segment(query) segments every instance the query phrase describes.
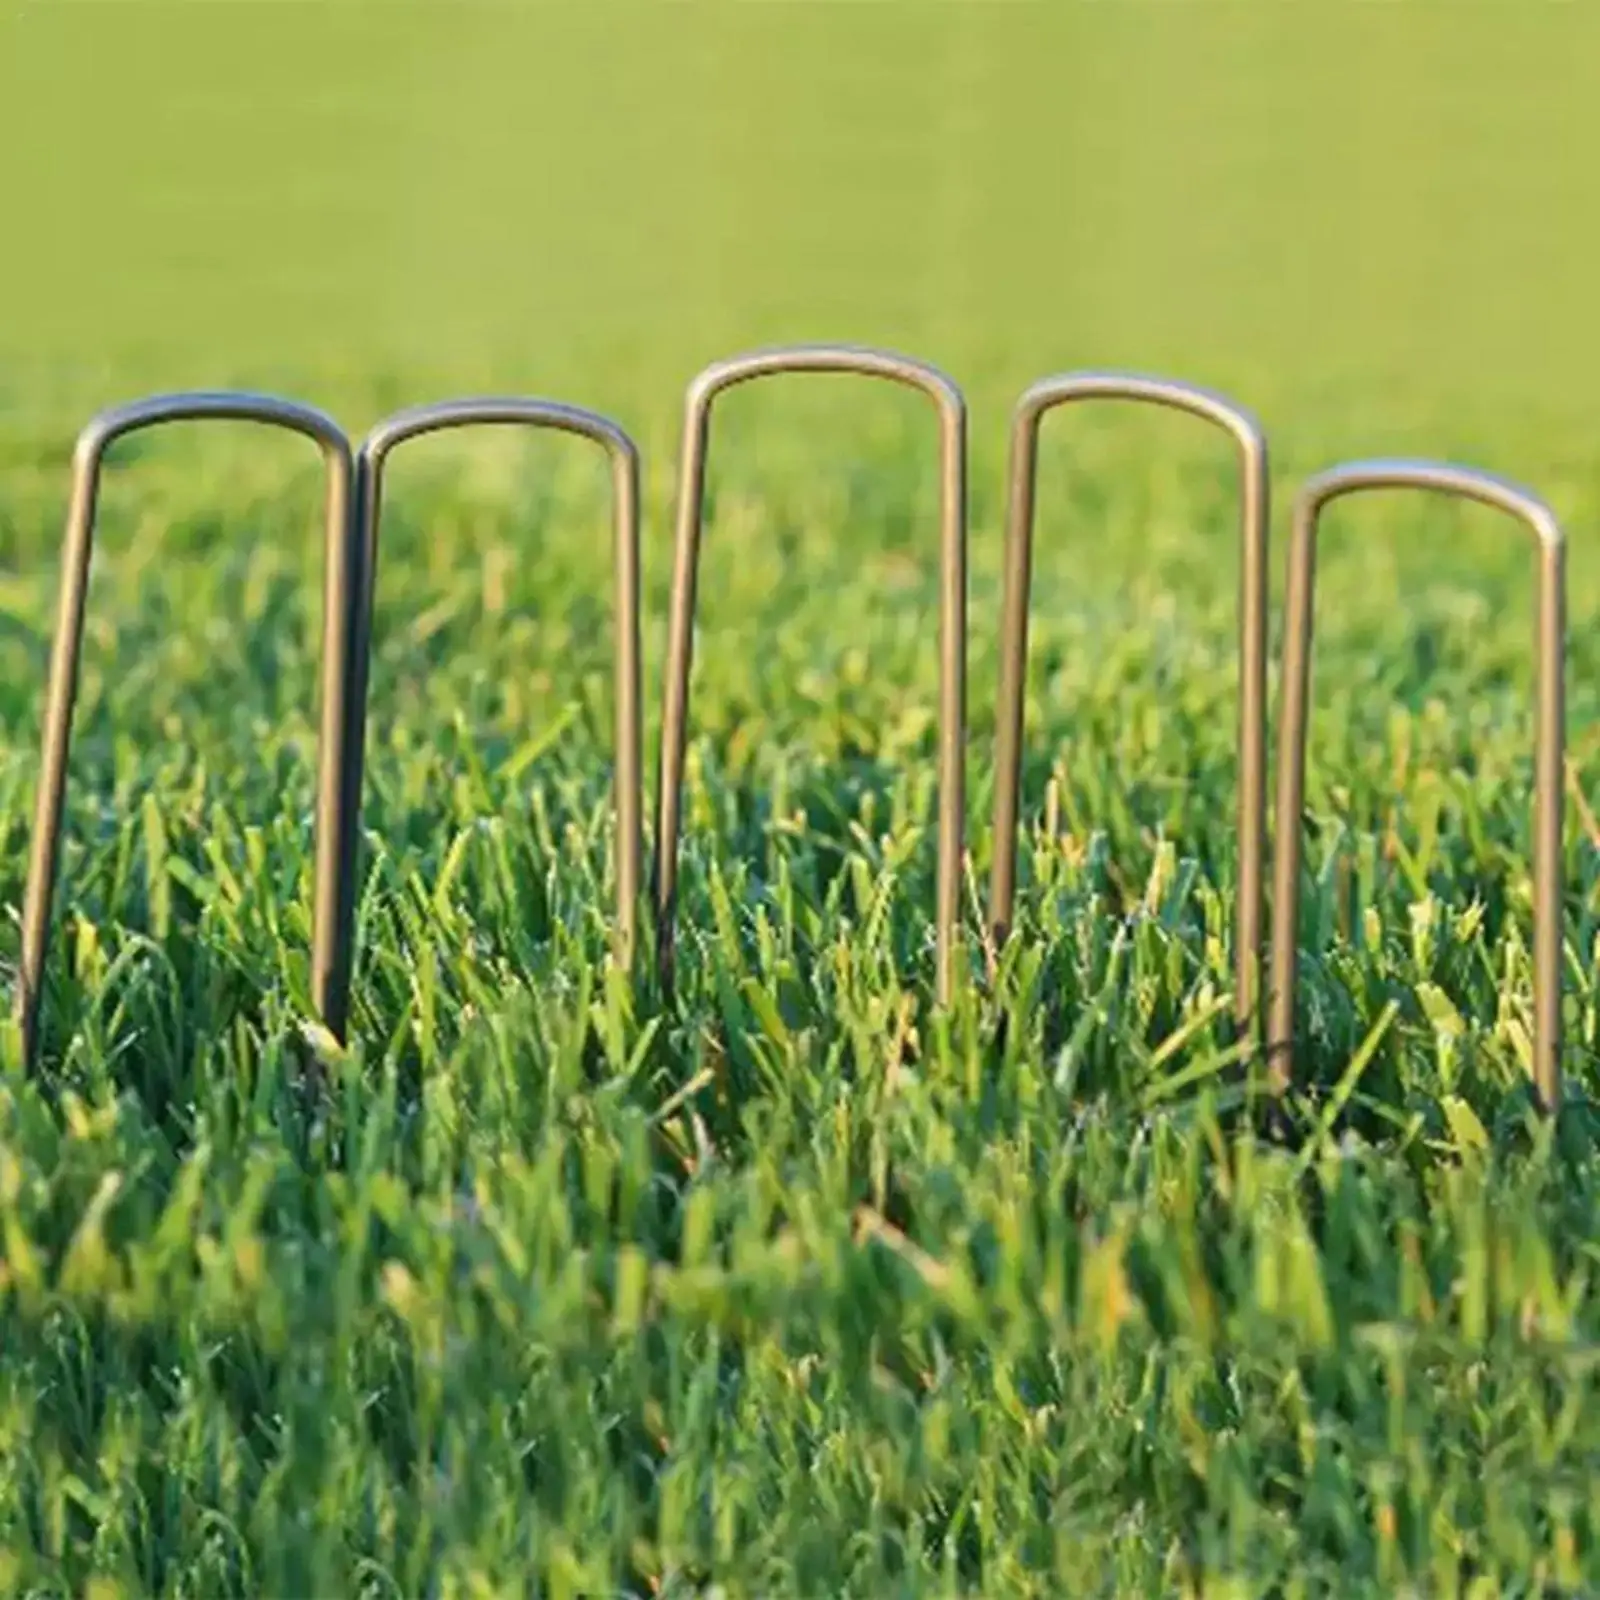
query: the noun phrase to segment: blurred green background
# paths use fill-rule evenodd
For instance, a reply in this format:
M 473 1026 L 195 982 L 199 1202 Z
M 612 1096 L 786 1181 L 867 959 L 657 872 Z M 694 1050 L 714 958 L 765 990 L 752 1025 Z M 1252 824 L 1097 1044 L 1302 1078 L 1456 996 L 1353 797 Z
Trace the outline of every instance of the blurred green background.
M 141 387 L 270 381 L 369 421 L 376 404 L 496 383 L 611 407 L 650 441 L 672 424 L 683 382 L 705 361 L 758 341 L 836 337 L 898 346 L 946 365 L 984 406 L 1003 408 L 1028 379 L 1060 366 L 1107 363 L 1159 369 L 1228 387 L 1310 448 L 1373 449 L 1493 438 L 1503 471 L 1546 468 L 1550 427 L 1580 439 L 1596 420 L 1588 383 L 1600 357 L 1593 251 L 1600 194 L 1600 17 L 1592 6 L 1532 4 L 736 3 L 30 0 L 0 22 L 0 136 L 5 218 L 0 256 L 0 398 L 6 427 L 31 430 Z M 977 448 L 998 453 L 999 411 L 975 418 Z

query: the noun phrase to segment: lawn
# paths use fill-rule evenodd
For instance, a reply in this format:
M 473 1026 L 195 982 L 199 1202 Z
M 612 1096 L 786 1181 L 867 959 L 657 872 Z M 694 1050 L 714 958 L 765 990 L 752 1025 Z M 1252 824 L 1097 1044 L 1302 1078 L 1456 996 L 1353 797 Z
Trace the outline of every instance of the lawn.
M 155 387 L 257 383 L 330 408 L 355 437 L 400 403 L 489 388 L 541 393 L 611 411 L 643 449 L 646 779 L 654 784 L 681 391 L 700 364 L 767 340 L 845 337 L 904 348 L 950 370 L 971 401 L 967 934 L 952 1008 L 932 1005 L 937 627 L 935 434 L 925 401 L 845 379 L 781 380 L 719 402 L 700 594 L 673 1001 L 613 970 L 609 480 L 589 447 L 498 432 L 410 446 L 389 472 L 371 680 L 357 976 L 348 1050 L 307 1028 L 321 574 L 315 453 L 229 426 L 148 437 L 113 453 L 90 606 L 39 1073 L 0 1076 L 0 1593 L 36 1596 L 1535 1595 L 1600 1590 L 1600 1080 L 1599 436 L 1581 384 L 1600 331 L 1584 296 L 1583 166 L 1600 145 L 1570 8 L 1515 22 L 1507 9 L 1224 22 L 1230 9 L 865 6 L 552 9 L 141 4 L 23 9 L 5 28 L 16 131 L 76 82 L 95 109 L 23 155 L 0 334 L 0 905 L 21 901 L 72 434 L 94 408 Z M 1192 421 L 1089 406 L 1046 422 L 1035 560 L 1018 929 L 986 982 L 980 909 L 988 878 L 1007 411 L 1029 379 L 1086 364 L 1135 365 L 1219 385 L 1260 412 L 1274 444 L 1276 596 L 1292 492 L 1304 475 L 1350 453 L 1442 454 L 1511 474 L 1548 498 L 1569 527 L 1566 1112 L 1551 1125 L 1529 1103 L 1533 559 L 1526 537 L 1494 515 L 1394 496 L 1330 513 L 1320 564 L 1301 953 L 1302 1084 L 1286 1143 L 1257 1139 L 1229 1035 L 1236 758 L 1235 470 L 1225 444 Z M 109 186 L 102 218 L 54 198 L 99 170 Z M 97 145 L 147 107 L 148 136 Z

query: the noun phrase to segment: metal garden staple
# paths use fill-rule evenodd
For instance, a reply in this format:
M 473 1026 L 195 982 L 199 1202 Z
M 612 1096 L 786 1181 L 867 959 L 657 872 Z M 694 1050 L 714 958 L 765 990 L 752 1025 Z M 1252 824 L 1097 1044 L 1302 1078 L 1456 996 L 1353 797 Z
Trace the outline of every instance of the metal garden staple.
M 353 465 L 348 441 L 335 422 L 317 409 L 270 396 L 228 392 L 193 392 L 145 398 L 101 413 L 86 426 L 77 440 L 63 556 L 63 585 L 53 646 L 45 714 L 41 766 L 22 919 L 22 950 L 16 1004 L 24 1061 L 32 1063 L 58 856 L 68 755 L 80 663 L 85 607 L 101 472 L 107 450 L 119 438 L 163 424 L 197 419 L 255 422 L 305 435 L 321 447 L 327 467 L 323 649 L 311 983 L 313 1006 L 333 1033 L 343 1036 L 349 979 L 349 943 L 337 909 L 350 898 L 341 812 L 347 730 L 345 666 L 357 557 L 349 515 Z
M 1371 460 L 1334 467 L 1306 482 L 1296 500 L 1288 582 L 1279 742 L 1268 1046 L 1270 1079 L 1280 1092 L 1292 1082 L 1302 818 L 1314 605 L 1315 551 L 1320 515 L 1331 502 L 1361 492 L 1393 488 L 1420 489 L 1471 500 L 1509 513 L 1528 526 L 1538 544 L 1539 590 L 1536 636 L 1538 695 L 1534 837 L 1534 1084 L 1544 1109 L 1554 1111 L 1560 1100 L 1562 901 L 1561 863 L 1564 748 L 1564 658 L 1565 636 L 1564 538 L 1553 512 L 1531 492 L 1488 473 L 1448 464 L 1413 460 Z
M 1013 914 L 1031 567 L 1039 429 L 1045 413 L 1066 404 L 1099 399 L 1138 402 L 1195 415 L 1227 431 L 1238 446 L 1241 487 L 1239 635 L 1239 785 L 1237 819 L 1238 897 L 1236 920 L 1236 1015 L 1241 1025 L 1254 1028 L 1261 949 L 1261 883 L 1264 867 L 1266 643 L 1269 501 L 1268 452 L 1265 434 L 1253 416 L 1221 395 L 1175 380 L 1129 373 L 1085 371 L 1046 378 L 1031 386 L 1017 403 L 1011 436 L 997 735 L 993 855 L 989 915 L 993 943 L 997 948 L 1007 937 Z
M 663 986 L 671 987 L 682 773 L 685 756 L 695 606 L 711 410 L 715 398 L 726 389 L 758 378 L 789 373 L 839 373 L 886 379 L 919 390 L 933 402 L 939 414 L 941 455 L 939 800 L 936 911 L 936 992 L 940 1004 L 947 1004 L 952 990 L 954 939 L 963 862 L 966 587 L 966 409 L 957 384 L 935 368 L 899 354 L 845 345 L 814 345 L 761 350 L 715 363 L 696 376 L 687 393 L 678 492 L 675 560 L 658 777 L 655 883 L 658 955 Z
M 356 462 L 355 513 L 361 557 L 356 613 L 349 638 L 349 730 L 344 746 L 347 761 L 341 805 L 345 831 L 341 836 L 342 881 L 353 898 L 363 764 L 365 716 L 384 466 L 399 444 L 429 433 L 475 425 L 514 425 L 575 435 L 600 444 L 611 462 L 613 483 L 615 647 L 614 786 L 617 821 L 615 870 L 618 960 L 629 966 L 633 955 L 641 873 L 641 755 L 639 524 L 639 456 L 633 441 L 619 425 L 594 412 L 544 399 L 491 397 L 448 400 L 401 411 L 375 426 L 361 445 Z M 354 903 L 351 897 L 338 905 L 339 927 L 346 941 L 353 936 Z

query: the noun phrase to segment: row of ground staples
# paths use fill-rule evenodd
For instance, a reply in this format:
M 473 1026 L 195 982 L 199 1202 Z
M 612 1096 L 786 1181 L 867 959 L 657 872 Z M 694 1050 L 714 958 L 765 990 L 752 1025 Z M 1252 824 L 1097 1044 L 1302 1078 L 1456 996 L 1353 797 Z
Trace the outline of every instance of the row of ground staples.
M 106 452 L 117 439 L 159 424 L 202 419 L 242 420 L 297 432 L 320 445 L 328 474 L 311 998 L 322 1022 L 342 1041 L 348 1020 L 367 687 L 384 465 L 398 444 L 424 434 L 471 425 L 516 425 L 583 436 L 605 449 L 614 474 L 616 954 L 631 964 L 641 892 L 642 827 L 638 449 L 623 429 L 602 415 L 551 401 L 519 398 L 460 399 L 403 411 L 376 426 L 357 451 L 330 417 L 309 406 L 253 393 L 189 393 L 144 399 L 97 415 L 77 439 L 24 910 L 16 1008 L 25 1060 L 34 1055 L 100 476 Z M 1412 488 L 1479 501 L 1520 519 L 1538 544 L 1538 700 L 1534 837 L 1535 923 L 1534 1085 L 1542 1106 L 1553 1110 L 1560 1096 L 1561 863 L 1565 624 L 1563 533 L 1549 507 L 1527 490 L 1483 471 L 1431 461 L 1376 459 L 1337 466 L 1307 480 L 1295 500 L 1283 647 L 1271 956 L 1265 1023 L 1269 1081 L 1280 1090 L 1290 1083 L 1316 541 L 1320 514 L 1331 501 L 1371 489 Z M 1130 400 L 1189 413 L 1227 431 L 1237 447 L 1240 476 L 1238 895 L 1235 934 L 1236 1012 L 1242 1027 L 1257 1029 L 1264 863 L 1269 492 L 1267 438 L 1254 416 L 1219 394 L 1180 382 L 1121 372 L 1077 372 L 1041 380 L 1022 395 L 1011 424 L 993 857 L 988 916 L 993 947 L 1003 942 L 1012 923 L 1038 433 L 1045 413 L 1080 400 Z M 938 1002 L 950 998 L 964 835 L 963 761 L 966 688 L 966 407 L 960 389 L 938 369 L 893 353 L 848 346 L 797 346 L 759 351 L 711 365 L 689 385 L 684 421 L 656 812 L 657 853 L 651 890 L 662 979 L 670 986 L 682 782 L 710 419 L 716 396 L 734 385 L 780 373 L 850 373 L 908 384 L 932 400 L 939 421 L 941 656 L 936 917 Z

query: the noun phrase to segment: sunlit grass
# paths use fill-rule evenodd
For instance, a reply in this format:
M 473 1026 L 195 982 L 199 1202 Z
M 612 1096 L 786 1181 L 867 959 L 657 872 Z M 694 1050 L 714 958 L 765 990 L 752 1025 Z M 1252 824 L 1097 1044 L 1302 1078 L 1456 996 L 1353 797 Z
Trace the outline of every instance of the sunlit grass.
M 1291 1147 L 1255 1142 L 1225 1037 L 1232 909 L 1233 548 L 1227 452 L 1105 413 L 1054 433 L 1042 480 L 1020 930 L 988 995 L 974 938 L 954 1012 L 930 1011 L 934 651 L 931 448 L 917 405 L 828 385 L 729 408 L 707 544 L 687 807 L 677 1011 L 609 972 L 609 583 L 603 476 L 582 451 L 438 451 L 396 470 L 380 587 L 354 1033 L 348 1056 L 322 1050 L 322 1094 L 303 1094 L 318 605 L 314 464 L 216 430 L 113 470 L 96 581 L 40 1078 L 0 1089 L 0 1568 L 7 1591 L 36 1594 L 906 1593 L 1515 1593 L 1600 1582 L 1594 1273 L 1597 1184 L 1584 1107 L 1592 1087 L 1595 854 L 1578 807 L 1568 837 L 1569 1121 L 1548 1131 L 1527 1110 L 1530 571 L 1497 526 L 1402 509 L 1349 517 L 1324 563 L 1303 966 L 1310 1080 Z M 4 898 L 18 899 L 54 539 L 21 461 L 3 479 L 26 552 L 7 597 Z M 987 870 L 998 506 L 980 486 L 973 532 L 972 883 Z M 1574 782 L 1594 791 L 1592 603 L 1574 592 Z M 666 486 L 651 496 L 648 682 L 659 681 Z M 1431 582 L 1406 551 L 1458 549 Z

